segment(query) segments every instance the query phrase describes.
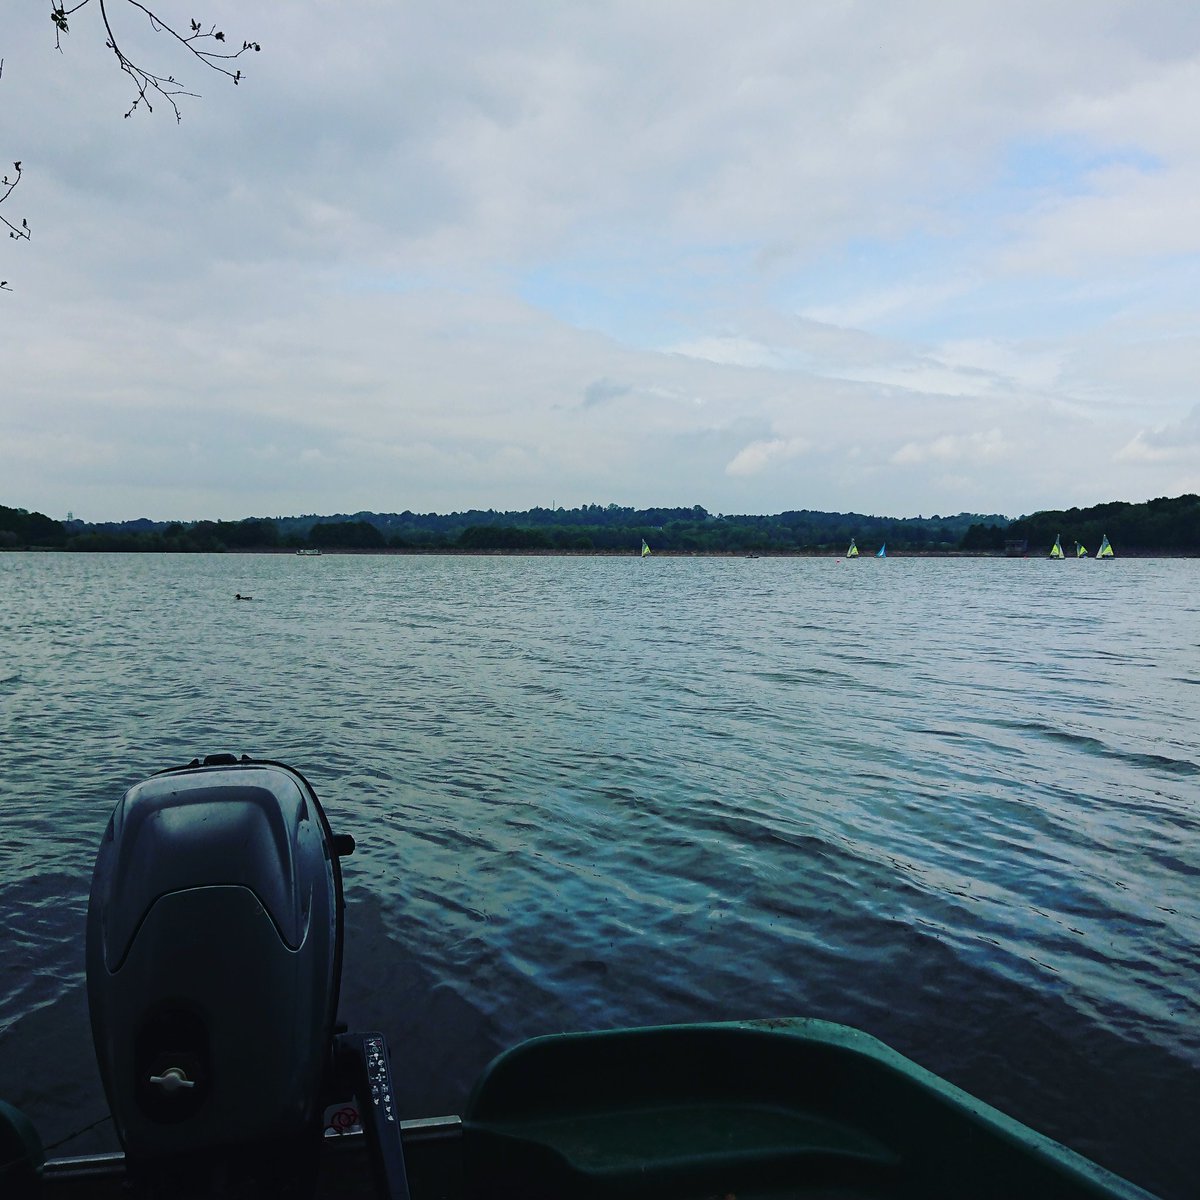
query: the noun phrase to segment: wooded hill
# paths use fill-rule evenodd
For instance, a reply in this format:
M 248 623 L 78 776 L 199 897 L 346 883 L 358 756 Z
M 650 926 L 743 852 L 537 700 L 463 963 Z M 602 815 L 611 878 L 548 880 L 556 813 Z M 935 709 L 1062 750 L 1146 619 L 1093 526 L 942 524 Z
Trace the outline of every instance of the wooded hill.
M 713 515 L 701 507 L 636 509 L 613 504 L 523 511 L 471 510 L 459 513 L 361 513 L 247 519 L 239 521 L 158 522 L 145 518 L 126 522 L 57 522 L 41 514 L 0 506 L 0 548 L 45 547 L 71 550 L 201 552 L 315 549 L 362 551 L 548 551 L 634 553 L 644 538 L 656 552 L 794 554 L 843 553 L 853 537 L 865 555 L 886 543 L 889 553 L 1003 553 L 1012 542 L 1026 541 L 1029 555 L 1047 553 L 1057 535 L 1068 549 L 1078 540 L 1094 552 L 1106 532 L 1119 555 L 1130 553 L 1200 554 L 1200 498 L 1191 494 L 1137 504 L 1114 502 L 1090 508 L 1040 512 L 1011 521 L 1006 516 L 970 514 L 904 518 L 799 510 L 770 515 Z
M 963 540 L 964 550 L 1001 550 L 1012 540 L 1026 540 L 1030 555 L 1048 554 L 1056 537 L 1061 537 L 1064 549 L 1070 554 L 1074 543 L 1079 542 L 1094 555 L 1106 533 L 1117 554 L 1200 555 L 1200 496 L 1185 494 L 1175 498 L 1159 498 L 1136 504 L 1118 501 L 1089 507 L 1038 512 L 1002 526 L 988 522 L 972 525 Z
M 644 538 L 658 552 L 707 553 L 842 553 L 855 537 L 865 553 L 885 542 L 894 550 L 945 552 L 957 549 L 972 523 L 1007 523 L 1006 517 L 971 514 L 897 519 L 858 514 L 793 511 L 770 516 L 746 515 L 714 516 L 701 507 L 637 509 L 610 504 L 567 509 L 536 508 L 524 511 L 471 510 L 459 513 L 362 513 L 248 519 L 240 521 L 155 522 L 145 518 L 127 522 L 57 522 L 18 510 L 0 508 L 0 530 L 10 529 L 9 545 L 37 545 L 83 551 L 196 551 L 293 549 L 447 551 L 536 550 L 613 553 L 636 552 Z

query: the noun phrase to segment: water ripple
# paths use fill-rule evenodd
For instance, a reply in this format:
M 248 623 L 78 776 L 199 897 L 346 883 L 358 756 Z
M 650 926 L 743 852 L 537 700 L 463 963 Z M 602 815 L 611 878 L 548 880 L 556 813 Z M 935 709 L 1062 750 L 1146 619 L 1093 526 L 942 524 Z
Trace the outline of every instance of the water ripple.
M 349 910 L 345 996 L 350 1020 L 387 1031 L 411 1065 L 401 1098 L 405 1116 L 455 1109 L 482 1062 L 514 1039 L 548 1031 L 678 1020 L 811 1015 L 858 1024 L 1004 1109 L 1167 1196 L 1185 1197 L 1200 1166 L 1187 1115 L 1199 1110 L 1200 811 L 1197 806 L 1200 651 L 1193 631 L 1199 563 L 1124 561 L 1102 572 L 1026 560 L 755 561 L 688 559 L 26 555 L 0 555 L 0 620 L 7 662 L 0 670 L 0 786 L 11 838 L 0 846 L 0 899 L 14 945 L 0 960 L 0 1091 L 29 1109 L 52 1138 L 100 1094 L 33 1071 L 54 1036 L 81 1039 L 82 930 L 92 860 L 110 808 L 124 789 L 152 770 L 218 749 L 292 761 L 315 783 L 336 827 L 355 833 L 360 849 L 346 865 Z

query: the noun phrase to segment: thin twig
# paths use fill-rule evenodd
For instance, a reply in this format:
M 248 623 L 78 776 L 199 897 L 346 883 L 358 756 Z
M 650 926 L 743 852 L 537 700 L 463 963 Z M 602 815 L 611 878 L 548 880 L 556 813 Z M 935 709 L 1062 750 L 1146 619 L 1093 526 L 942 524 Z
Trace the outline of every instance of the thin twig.
M 11 182 L 7 174 L 0 180 L 0 204 L 7 200 L 20 181 L 23 172 L 20 160 L 13 163 L 15 174 Z M 0 216 L 0 222 L 8 229 L 10 238 L 22 240 L 30 240 L 31 234 L 27 221 L 23 218 L 19 228 L 4 216 Z
M 260 51 L 260 43 L 245 40 L 239 50 L 207 49 L 202 45 L 210 40 L 224 46 L 226 35 L 213 24 L 206 32 L 198 21 L 191 20 L 188 34 L 181 33 L 138 0 L 123 0 L 131 7 L 144 13 L 156 33 L 164 31 L 207 67 L 225 76 L 238 85 L 243 75 L 240 68 L 231 69 L 226 65 L 249 51 Z M 135 63 L 122 50 L 110 19 L 108 6 L 111 0 L 97 0 L 107 37 L 106 47 L 114 53 L 120 68 L 132 80 L 137 96 L 124 116 L 129 117 L 141 104 L 153 113 L 150 93 L 156 93 L 171 106 L 177 121 L 181 121 L 182 114 L 176 101 L 178 97 L 196 98 L 198 94 L 187 90 L 172 75 L 162 76 Z M 70 8 L 52 1 L 51 15 L 56 31 L 56 47 L 61 51 L 61 36 L 69 31 L 69 17 L 92 1 L 81 0 Z

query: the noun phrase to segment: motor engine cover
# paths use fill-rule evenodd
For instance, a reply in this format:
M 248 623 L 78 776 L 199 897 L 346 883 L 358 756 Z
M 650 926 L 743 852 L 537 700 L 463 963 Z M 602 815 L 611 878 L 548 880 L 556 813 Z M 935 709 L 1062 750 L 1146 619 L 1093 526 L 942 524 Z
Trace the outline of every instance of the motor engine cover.
M 328 1063 L 340 983 L 343 916 L 341 876 L 331 830 L 315 793 L 303 776 L 282 764 L 221 757 L 155 775 L 130 789 L 114 809 L 97 856 L 88 911 L 86 958 L 89 1007 L 98 1063 L 118 1134 L 130 1159 L 151 1159 L 240 1145 L 308 1137 L 319 1124 L 322 1079 Z

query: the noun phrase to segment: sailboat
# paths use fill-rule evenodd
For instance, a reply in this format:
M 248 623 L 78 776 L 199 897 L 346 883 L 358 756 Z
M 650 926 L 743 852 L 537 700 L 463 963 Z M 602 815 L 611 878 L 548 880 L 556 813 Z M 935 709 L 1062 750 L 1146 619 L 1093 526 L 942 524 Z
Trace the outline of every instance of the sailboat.
M 1106 534 L 1102 538 L 1102 543 L 1096 555 L 1097 559 L 1110 559 L 1114 557 L 1114 553 L 1112 547 Z
M 846 558 L 857 558 L 859 555 L 859 551 L 856 545 L 855 539 L 852 538 L 848 549 L 846 553 Z
M 650 556 L 651 552 L 650 548 L 644 538 L 641 545 L 641 557 L 644 558 Z
M 886 558 L 886 543 L 883 543 L 880 548 L 874 557 L 881 558 Z
M 1060 535 L 1056 535 L 1054 544 L 1049 554 L 1050 559 L 1064 559 L 1065 557 L 1061 544 Z
M 1085 546 L 1078 542 L 1075 542 L 1075 556 L 1078 558 L 1088 557 L 1088 552 Z

